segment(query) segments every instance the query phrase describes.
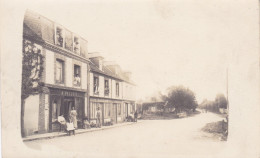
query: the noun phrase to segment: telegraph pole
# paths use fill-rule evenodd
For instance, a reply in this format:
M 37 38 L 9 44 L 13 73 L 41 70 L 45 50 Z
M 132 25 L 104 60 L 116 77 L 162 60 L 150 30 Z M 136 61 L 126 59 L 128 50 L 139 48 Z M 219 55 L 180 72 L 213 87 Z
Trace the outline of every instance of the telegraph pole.
M 227 99 L 227 110 L 229 113 L 229 105 L 228 92 L 228 69 L 227 67 L 226 76 L 226 87 L 227 93 L 226 91 L 227 95 L 226 93 Z
M 227 93 L 226 91 L 227 95 L 226 93 L 227 97 L 227 135 L 228 137 L 229 125 L 229 105 L 228 92 L 228 75 L 229 71 L 227 66 L 226 77 L 226 87 Z

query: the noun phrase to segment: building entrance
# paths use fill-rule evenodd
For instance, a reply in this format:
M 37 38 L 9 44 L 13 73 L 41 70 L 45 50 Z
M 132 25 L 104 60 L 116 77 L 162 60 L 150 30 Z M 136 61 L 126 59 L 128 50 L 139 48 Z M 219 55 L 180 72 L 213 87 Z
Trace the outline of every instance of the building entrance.
M 64 109 L 63 113 L 64 117 L 68 123 L 70 120 L 70 113 L 72 109 L 72 107 L 76 107 L 75 106 L 74 98 L 69 97 L 65 97 L 64 99 L 64 103 L 63 106 L 64 104 L 63 111 Z

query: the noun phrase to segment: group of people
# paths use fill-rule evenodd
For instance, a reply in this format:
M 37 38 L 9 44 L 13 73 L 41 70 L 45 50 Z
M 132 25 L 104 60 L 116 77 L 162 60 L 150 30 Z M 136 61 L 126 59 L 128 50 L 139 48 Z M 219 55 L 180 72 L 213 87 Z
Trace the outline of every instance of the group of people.
M 73 130 L 77 129 L 77 110 L 76 112 L 75 107 L 72 107 L 72 110 L 70 111 L 69 118 L 69 122 L 66 122 L 65 118 L 62 116 L 64 115 L 62 115 L 58 117 L 58 121 L 61 125 L 62 126 L 67 130 L 65 131 L 75 131 Z
M 65 117 L 64 119 L 63 115 L 59 116 L 58 118 L 58 122 L 68 131 L 73 131 L 78 128 L 77 121 L 77 110 L 76 112 L 75 107 L 72 107 L 72 110 L 70 111 L 69 118 L 69 122 L 66 122 Z M 97 107 L 96 118 L 96 126 L 97 128 L 101 128 L 101 114 L 100 107 Z M 138 115 L 137 111 L 135 111 L 133 121 L 136 122 L 137 122 L 137 119 Z

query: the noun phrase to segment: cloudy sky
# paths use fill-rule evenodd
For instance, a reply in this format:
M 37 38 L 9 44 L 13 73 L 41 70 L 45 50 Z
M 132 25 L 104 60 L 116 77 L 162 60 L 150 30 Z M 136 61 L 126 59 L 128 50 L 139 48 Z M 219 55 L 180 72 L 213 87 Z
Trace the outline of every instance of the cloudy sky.
M 221 93 L 226 94 L 226 70 L 228 66 L 230 56 L 237 50 L 237 43 L 232 40 L 242 34 L 237 35 L 238 27 L 247 27 L 246 24 L 241 24 L 238 18 L 243 18 L 243 15 L 237 17 L 233 12 L 239 13 L 234 6 L 235 4 L 231 2 L 215 0 L 209 1 L 204 0 L 198 1 L 185 0 L 181 1 L 177 0 L 167 1 L 155 0 L 153 1 L 111 1 L 113 2 L 89 1 L 85 2 L 79 1 L 62 1 L 28 4 L 28 9 L 35 11 L 59 23 L 88 40 L 88 46 L 89 52 L 95 51 L 100 52 L 105 56 L 106 60 L 113 60 L 120 64 L 123 70 L 127 70 L 132 71 L 133 79 L 138 86 L 137 91 L 138 98 L 142 98 L 153 93 L 158 90 L 163 91 L 168 87 L 172 85 L 182 85 L 190 88 L 196 93 L 197 99 L 200 103 L 204 98 L 210 99 L 214 99 L 217 93 Z

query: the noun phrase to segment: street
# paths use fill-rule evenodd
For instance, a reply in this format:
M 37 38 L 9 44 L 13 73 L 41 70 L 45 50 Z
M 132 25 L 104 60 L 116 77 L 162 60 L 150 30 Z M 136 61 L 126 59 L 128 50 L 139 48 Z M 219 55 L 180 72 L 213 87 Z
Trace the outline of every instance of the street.
M 221 120 L 223 118 L 211 113 L 202 113 L 194 116 L 185 118 L 168 120 L 142 120 L 139 122 L 134 124 L 98 131 L 75 135 L 75 136 L 60 137 L 46 140 L 39 140 L 28 142 L 24 142 L 27 146 L 36 150 L 49 151 L 58 150 L 64 152 L 73 152 L 75 157 L 91 157 L 95 156 L 106 157 L 143 157 L 147 156 L 162 157 L 171 157 L 171 155 L 185 155 L 189 154 L 194 155 L 214 155 L 220 153 L 225 146 L 226 142 L 220 141 L 216 138 L 211 138 L 210 135 L 200 131 L 201 128 L 207 123 Z

